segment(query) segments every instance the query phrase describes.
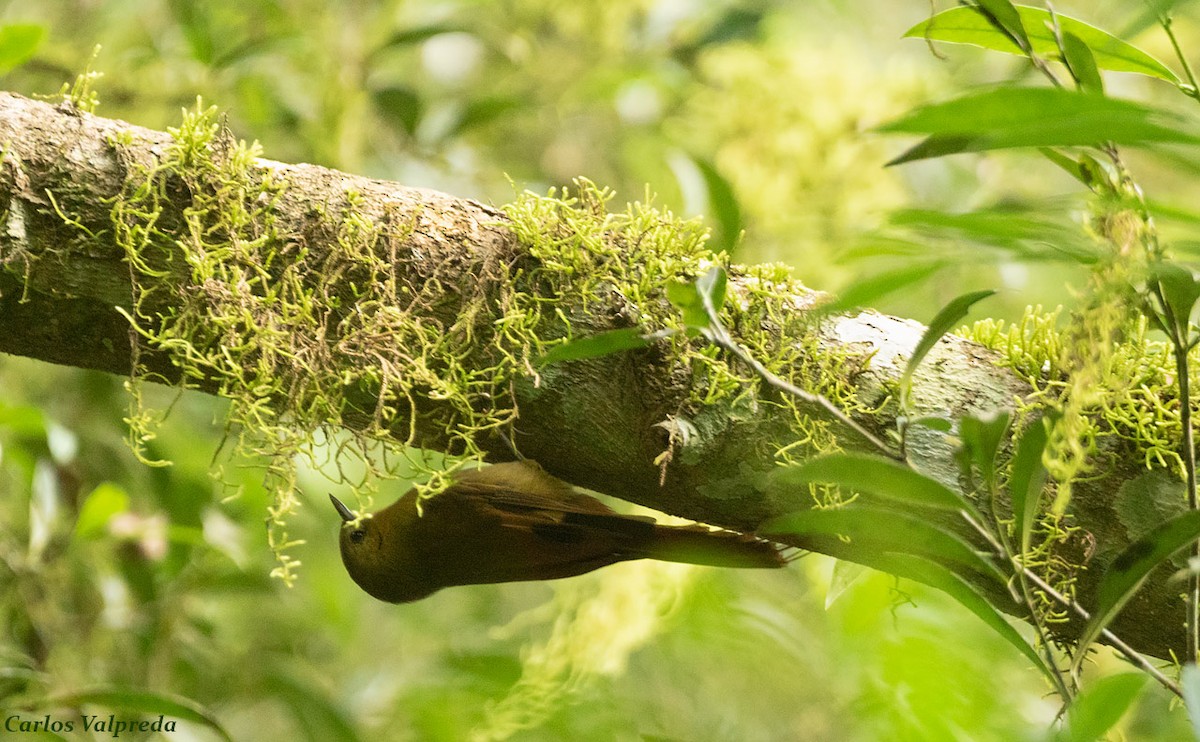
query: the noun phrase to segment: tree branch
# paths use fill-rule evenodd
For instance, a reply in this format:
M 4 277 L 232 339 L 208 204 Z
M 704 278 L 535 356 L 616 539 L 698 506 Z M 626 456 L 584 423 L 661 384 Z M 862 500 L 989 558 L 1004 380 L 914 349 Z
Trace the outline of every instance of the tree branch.
M 127 375 L 138 365 L 144 375 L 222 395 L 258 399 L 310 416 L 309 421 L 369 431 L 439 449 L 461 447 L 468 438 L 495 459 L 513 458 L 512 446 L 566 480 L 671 513 L 749 532 L 767 518 L 814 505 L 809 492 L 775 491 L 764 484 L 784 445 L 806 435 L 825 436 L 805 450 L 859 441 L 832 416 L 800 418 L 784 396 L 746 375 L 735 394 L 714 395 L 712 365 L 739 371 L 712 348 L 657 347 L 535 369 L 537 352 L 556 339 L 637 325 L 656 312 L 663 323 L 671 307 L 652 290 L 687 276 L 686 260 L 658 274 L 639 236 L 594 249 L 587 294 L 577 295 L 546 278 L 554 260 L 534 244 L 563 238 L 567 216 L 538 239 L 522 232 L 529 222 L 478 202 L 305 165 L 250 159 L 242 172 L 225 166 L 237 159 L 233 140 L 220 131 L 204 150 L 222 176 L 210 178 L 163 170 L 163 162 L 180 156 L 178 136 L 0 93 L 0 141 L 5 149 L 0 180 L 0 352 Z M 867 312 L 818 320 L 808 316 L 821 296 L 751 270 L 731 272 L 732 334 L 768 338 L 779 378 L 836 399 L 873 436 L 894 428 L 896 408 L 889 398 L 923 329 L 918 323 Z M 950 335 L 939 342 L 913 380 L 912 412 L 958 416 L 1007 408 L 1032 390 L 998 363 L 996 353 Z M 422 395 L 395 391 L 430 368 L 405 335 L 417 326 L 435 336 L 463 336 L 456 363 L 483 373 L 504 367 L 512 415 L 498 424 L 471 431 L 445 407 L 433 368 Z M 1080 601 L 1087 606 L 1103 566 L 1137 535 L 1121 513 L 1129 493 L 1165 474 L 1147 471 L 1134 451 L 1127 451 L 1100 478 L 1075 486 L 1074 517 L 1097 545 L 1076 586 Z M 1112 628 L 1130 644 L 1158 656 L 1183 649 L 1182 602 L 1164 574 L 1155 576 Z M 959 485 L 952 438 L 918 426 L 910 431 L 907 450 L 916 467 L 952 486 Z M 235 299 L 247 300 L 245 320 L 172 341 L 162 333 L 198 306 L 228 308 Z M 276 287 L 293 285 L 301 298 L 321 299 L 294 323 L 286 312 L 265 312 Z M 262 328 L 288 340 L 278 348 L 245 350 L 229 368 L 216 362 L 217 351 L 259 341 Z M 239 285 L 198 279 L 199 267 L 243 268 L 251 292 L 229 298 Z M 238 388 L 237 364 L 268 364 L 256 379 L 282 380 L 263 392 Z M 346 387 L 335 399 L 324 395 L 313 368 L 342 368 Z M 517 305 L 537 308 L 536 335 L 506 346 L 518 326 Z M 243 222 L 213 220 L 212 202 L 240 204 Z M 237 250 L 215 259 L 204 250 L 259 249 L 259 240 L 272 246 L 256 263 Z M 381 317 L 393 317 L 395 331 L 366 341 L 366 329 L 379 334 Z M 136 219 L 130 204 L 155 207 Z M 489 379 L 470 375 L 463 384 L 487 384 Z M 138 244 L 139 229 L 159 236 Z M 136 319 L 142 334 L 133 335 L 127 315 Z

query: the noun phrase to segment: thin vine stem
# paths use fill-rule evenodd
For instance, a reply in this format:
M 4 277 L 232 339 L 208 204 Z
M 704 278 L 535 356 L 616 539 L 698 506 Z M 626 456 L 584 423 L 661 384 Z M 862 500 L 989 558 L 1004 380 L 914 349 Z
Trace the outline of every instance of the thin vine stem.
M 703 333 L 710 341 L 731 353 L 757 373 L 767 383 L 783 392 L 823 408 L 845 425 L 853 430 L 890 458 L 903 461 L 891 448 L 855 422 L 823 396 L 807 392 L 773 374 L 737 343 L 721 322 L 709 295 L 700 290 L 700 297 L 710 323 Z M 1090 614 L 1075 601 L 1056 590 L 1007 551 L 995 535 L 968 512 L 962 510 L 961 515 L 971 527 L 978 531 L 1000 557 L 1010 563 L 1020 577 L 1031 582 L 1041 591 L 1086 620 L 1090 620 Z M 1182 698 L 1182 690 L 1143 656 L 1107 628 L 1102 630 L 1101 636 L 1132 663 L 1143 670 L 1171 692 Z M 1035 617 L 1035 627 L 1041 639 L 1043 635 Z M 1069 699 L 1072 695 L 1063 687 L 1063 697 Z M 1051 662 L 1052 669 L 1056 666 Z
M 1009 559 L 995 536 L 982 524 L 977 521 L 967 512 L 961 511 L 963 519 L 979 533 L 1001 557 L 1008 559 L 1014 570 L 1021 574 L 1047 595 L 1086 621 L 1091 620 L 1091 614 L 1076 601 L 1055 589 L 1035 572 L 1015 559 Z M 1169 691 L 1182 699 L 1182 689 L 1141 654 L 1128 645 L 1109 629 L 1105 628 L 1100 633 L 1107 643 L 1123 655 L 1127 660 L 1147 673 Z
M 1196 486 L 1196 462 L 1191 410 L 1188 353 L 1191 346 L 1187 337 L 1179 337 L 1178 325 L 1172 322 L 1170 336 L 1175 353 L 1181 409 L 1181 425 L 1183 429 L 1182 455 L 1187 483 L 1189 509 L 1200 510 Z M 1158 245 L 1157 234 L 1140 188 L 1134 183 L 1123 163 L 1118 150 L 1113 143 L 1104 143 L 1098 148 L 1110 158 L 1123 183 L 1134 194 L 1140 217 L 1147 226 L 1148 253 L 1151 260 L 1161 260 L 1162 252 Z M 1200 651 L 1200 573 L 1193 571 L 1189 578 L 1186 622 L 1188 662 L 1197 662 Z M 1193 70 L 1175 36 L 1170 15 L 1159 13 L 1159 22 L 1170 41 L 1187 79 L 1187 87 L 1179 86 L 1186 95 L 1200 101 L 1200 89 Z M 1058 594 L 1026 567 L 1015 562 L 1019 574 L 1026 574 L 1037 583 L 1042 590 L 1086 618 L 1086 611 L 1072 600 Z M 1036 68 L 1057 86 L 1061 85 L 1055 75 L 1032 50 L 1014 39 Z M 1105 629 L 1103 634 L 1114 647 L 1126 646 L 1122 653 L 1148 671 L 1151 666 L 1143 658 Z M 1011 36 L 994 17 L 983 8 L 975 7 L 996 29 Z M 1176 686 L 1155 670 L 1152 675 L 1175 693 L 1180 693 Z M 1052 7 L 1047 3 L 1053 22 L 1053 30 L 1061 48 L 1061 33 Z M 1161 288 L 1158 294 L 1168 318 L 1172 315 L 1170 307 L 1161 294 Z M 1192 548 L 1193 557 L 1200 559 L 1200 540 Z M 1068 64 L 1068 72 L 1073 75 Z
M 1181 92 L 1200 102 L 1200 88 L 1192 68 L 1178 41 L 1173 29 L 1173 20 L 1169 14 L 1159 14 L 1159 23 L 1168 37 L 1176 56 L 1185 74 L 1188 86 L 1185 90 L 1181 85 Z
M 1161 307 L 1163 328 L 1167 330 L 1176 364 L 1177 387 L 1179 392 L 1180 422 L 1182 430 L 1181 459 L 1184 467 L 1189 510 L 1200 511 L 1200 497 L 1197 492 L 1195 447 L 1191 405 L 1189 353 L 1194 344 L 1191 340 L 1189 318 L 1177 316 L 1174 305 L 1167 301 L 1161 282 L 1156 282 L 1151 286 Z M 1188 580 L 1186 625 L 1187 635 L 1186 661 L 1194 663 L 1200 658 L 1200 583 L 1200 572 L 1191 569 Z M 1200 539 L 1192 544 L 1192 557 L 1200 560 Z
M 1175 348 L 1180 399 L 1180 420 L 1183 431 L 1182 453 L 1186 476 L 1189 510 L 1200 510 L 1200 501 L 1197 494 L 1196 461 L 1190 397 L 1189 360 L 1189 350 L 1186 338 L 1182 338 L 1183 344 Z M 1200 653 L 1200 572 L 1191 569 L 1189 578 L 1187 627 L 1188 631 L 1188 662 L 1196 662 Z M 1200 559 L 1200 541 L 1196 541 L 1192 547 L 1193 558 Z
M 1052 651 L 1049 635 L 1042 616 L 1037 609 L 1029 583 L 1024 571 L 1016 570 L 1020 598 L 1028 609 L 1039 646 L 1052 673 L 1052 680 L 1058 693 L 1063 699 L 1070 701 L 1074 696 L 1074 692 L 1064 679 Z M 992 545 L 1005 560 L 1015 565 L 1019 563 L 1019 555 L 1006 534 L 996 510 L 996 504 L 998 500 L 995 482 L 991 481 L 988 487 L 996 538 L 991 541 Z M 963 515 L 978 530 L 986 527 L 981 523 L 976 524 L 971 514 L 964 510 Z
M 868 431 L 824 396 L 806 391 L 775 375 L 735 341 L 721 322 L 710 297 L 705 291 L 699 291 L 701 299 L 710 324 L 702 330 L 705 336 L 713 343 L 732 354 L 749 367 L 769 385 L 783 392 L 812 405 L 818 406 L 840 423 L 851 430 L 884 455 L 894 460 L 903 461 L 903 457 L 879 438 Z

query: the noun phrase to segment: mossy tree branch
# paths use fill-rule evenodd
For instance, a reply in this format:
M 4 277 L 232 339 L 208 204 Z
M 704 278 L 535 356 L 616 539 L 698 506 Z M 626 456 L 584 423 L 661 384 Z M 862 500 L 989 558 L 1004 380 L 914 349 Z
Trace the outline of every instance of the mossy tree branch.
M 537 368 L 537 357 L 558 341 L 622 327 L 679 328 L 662 290 L 669 281 L 692 279 L 711 263 L 697 226 L 645 208 L 607 215 L 602 192 L 584 189 L 578 203 L 524 197 L 505 209 L 307 165 L 287 165 L 259 158 L 199 112 L 168 134 L 8 94 L 0 94 L 0 204 L 0 352 L 198 388 L 233 398 L 243 425 L 342 426 L 370 438 L 506 459 L 516 450 L 569 481 L 682 516 L 749 532 L 767 518 L 818 504 L 813 493 L 767 488 L 766 476 L 778 463 L 854 442 L 836 422 L 769 388 L 724 353 L 679 333 L 648 349 Z M 773 373 L 834 400 L 868 430 L 882 436 L 896 424 L 892 393 L 923 328 L 919 324 L 873 313 L 819 319 L 811 311 L 822 299 L 768 267 L 731 269 L 728 328 Z M 1135 445 L 1111 444 L 1101 475 L 1075 486 L 1072 508 L 1080 539 L 1077 595 L 1086 606 L 1103 566 L 1144 529 L 1177 485 L 1164 469 L 1148 469 Z M 911 413 L 956 416 L 1012 407 L 1034 391 L 1026 378 L 1001 366 L 1001 354 L 952 335 L 940 342 L 914 378 Z M 1162 573 L 1126 609 L 1113 628 L 1135 647 L 1162 656 L 1183 649 L 1182 601 Z M 918 426 L 911 429 L 906 450 L 916 467 L 957 487 L 953 442 L 944 435 Z

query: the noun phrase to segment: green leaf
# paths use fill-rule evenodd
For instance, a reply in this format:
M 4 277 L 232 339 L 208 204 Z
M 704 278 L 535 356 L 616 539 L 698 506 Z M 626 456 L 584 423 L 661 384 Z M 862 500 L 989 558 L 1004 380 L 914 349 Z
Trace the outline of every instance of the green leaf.
M 44 442 L 46 437 L 47 421 L 42 410 L 32 405 L 10 405 L 0 400 L 0 428 L 6 428 L 13 434 Z
M 1049 160 L 1084 185 L 1089 187 L 1092 185 L 1092 181 L 1080 162 L 1074 158 L 1068 156 L 1052 148 L 1044 147 L 1039 149 L 1039 152 Z
M 603 332 L 555 346 L 537 360 L 536 365 L 541 367 L 560 362 L 599 357 L 633 349 L 648 347 L 655 338 L 646 336 L 640 328 L 632 327 Z
M 512 112 L 526 107 L 526 102 L 515 96 L 497 94 L 482 97 L 469 101 L 460 111 L 457 119 L 445 137 L 460 135 L 471 129 L 483 126 Z
M 885 132 L 932 135 L 927 139 L 892 161 L 888 165 L 950 154 L 1022 147 L 1092 146 L 1105 142 L 1136 146 L 1160 143 L 1200 143 L 1189 120 L 1177 114 L 1130 101 L 1060 89 L 1003 87 L 969 94 L 944 102 L 921 107 L 898 120 L 879 128 Z
M 907 399 L 911 385 L 913 375 L 925 357 L 940 339 L 961 320 L 975 303 L 996 293 L 994 290 L 982 290 L 961 295 L 947 303 L 933 318 L 920 339 L 908 361 L 900 382 L 901 392 L 901 409 L 907 409 Z
M 695 283 L 679 280 L 668 281 L 666 288 L 667 299 L 682 313 L 684 324 L 690 328 L 701 328 L 709 326 L 709 319 L 699 292 Z
M 727 282 L 727 276 L 725 270 L 719 266 L 715 266 L 692 282 L 680 281 L 669 281 L 666 290 L 668 300 L 681 311 L 685 325 L 691 328 L 707 328 L 710 324 L 710 319 L 706 305 L 706 300 L 715 312 L 719 312 L 724 305 Z
M 1140 4 L 1139 11 L 1126 24 L 1117 35 L 1123 38 L 1134 38 L 1149 27 L 1160 25 L 1163 17 L 1171 17 L 1175 6 L 1189 4 L 1190 0 L 1146 0 Z
M 1188 511 L 1166 521 L 1127 547 L 1111 564 L 1102 578 L 1097 591 L 1097 602 L 1091 618 L 1079 638 L 1075 664 L 1079 665 L 1087 655 L 1086 649 L 1112 621 L 1153 570 L 1200 537 L 1200 511 Z
M 168 3 L 175 20 L 187 41 L 193 58 L 205 65 L 210 65 L 214 59 L 215 44 L 211 18 L 205 11 L 205 5 L 194 0 L 169 0 Z
M 1145 687 L 1149 677 L 1144 673 L 1122 673 L 1098 679 L 1088 684 L 1069 706 L 1066 715 L 1066 728 L 1059 738 L 1065 742 L 1090 742 L 1101 739 L 1124 715 Z
M 758 533 L 766 537 L 800 536 L 800 544 L 805 548 L 871 565 L 871 555 L 878 552 L 912 555 L 937 562 L 948 568 L 957 567 L 959 571 L 990 579 L 997 585 L 1005 585 L 1005 578 L 999 569 L 958 536 L 942 529 L 926 519 L 889 509 L 858 505 L 852 505 L 840 508 L 802 511 L 772 519 L 758 528 Z
M 1180 678 L 1180 683 L 1184 701 L 1188 711 L 1192 729 L 1197 739 L 1200 739 L 1200 670 L 1194 662 L 1189 662 L 1183 666 Z
M 953 428 L 953 424 L 951 420 L 945 417 L 937 415 L 929 415 L 911 419 L 908 423 L 909 427 L 925 427 L 938 432 L 945 433 L 951 432 Z
M 1092 156 L 1086 152 L 1079 152 L 1073 158 L 1051 148 L 1044 147 L 1039 149 L 1040 153 L 1088 188 L 1098 192 L 1105 192 L 1113 190 L 1116 186 L 1112 184 L 1108 171 Z M 1095 256 L 1095 251 L 1090 251 L 1091 255 Z M 1054 237 L 1056 241 L 1060 238 Z
M 977 0 L 982 15 L 996 30 L 1006 34 L 1016 43 L 1019 49 L 1029 49 L 1031 44 L 1020 15 L 1015 6 L 1008 0 Z
M 1147 205 L 1155 219 L 1171 220 L 1193 227 L 1200 226 L 1200 211 L 1195 210 L 1192 206 L 1186 206 L 1153 199 L 1147 199 Z
M 1016 203 L 1006 203 L 961 213 L 952 213 L 929 209 L 901 209 L 888 216 L 889 225 L 913 231 L 926 241 L 922 253 L 929 253 L 930 236 L 946 240 L 969 260 L 976 261 L 978 253 L 967 241 L 1012 252 L 1017 259 L 1026 261 L 1049 260 L 1088 264 L 1096 263 L 1100 253 L 1094 239 L 1081 236 L 1079 228 L 1062 217 L 1068 210 L 1061 204 L 1044 203 L 1040 205 Z M 1081 166 L 1063 155 L 1075 177 Z M 1047 148 L 1042 148 L 1041 152 L 1057 153 Z
M 448 33 L 469 32 L 467 28 L 459 25 L 437 23 L 404 29 L 395 33 L 382 44 L 374 50 L 373 55 L 394 48 L 409 46 L 423 42 L 436 36 Z
M 702 37 L 695 42 L 697 47 L 702 48 L 709 45 L 722 44 L 742 40 L 754 40 L 758 38 L 761 32 L 761 25 L 766 12 L 765 8 L 743 7 L 733 7 L 726 10 L 705 32 Z
M 742 216 L 739 202 L 729 181 L 720 173 L 712 162 L 704 158 L 692 157 L 693 161 L 703 177 L 706 188 L 710 215 L 715 221 L 718 227 L 717 234 L 711 245 L 714 251 L 732 252 L 742 231 Z
M 737 41 L 754 41 L 761 35 L 762 22 L 767 13 L 765 8 L 732 7 L 726 10 L 695 38 L 679 43 L 673 50 L 673 55 L 686 65 L 692 65 L 700 52 L 709 47 Z
M 959 432 L 962 443 L 962 452 L 975 467 L 985 484 L 988 492 L 995 491 L 996 473 L 995 459 L 1012 417 L 1007 411 L 1000 411 L 988 416 L 967 416 L 960 419 Z
M 884 167 L 889 167 L 917 160 L 930 159 L 967 152 L 980 151 L 975 149 L 977 138 L 969 135 L 937 135 L 928 137 L 907 150 L 899 156 L 887 162 Z
M 86 690 L 47 697 L 40 705 L 47 708 L 64 707 L 71 708 L 86 705 L 94 705 L 127 712 L 151 715 L 162 715 L 207 726 L 226 742 L 232 742 L 232 738 L 219 722 L 211 711 L 190 699 L 166 693 L 125 688 L 114 686 L 101 686 Z
M 888 220 L 892 225 L 920 230 L 941 232 L 953 237 L 965 238 L 984 243 L 1008 247 L 1023 242 L 1057 240 L 1068 237 L 1072 230 L 1077 231 L 1078 227 L 1074 225 L 1070 227 L 1044 210 L 1038 210 L 1034 207 L 1008 204 L 1000 207 L 987 207 L 967 212 L 957 213 L 925 209 L 899 209 L 889 215 Z
M 1030 550 L 1030 538 L 1047 478 L 1047 472 L 1042 462 L 1042 457 L 1048 438 L 1047 419 L 1038 419 L 1029 424 L 1019 439 L 1012 461 L 1009 488 L 1013 512 L 1018 531 L 1021 554 L 1028 554 Z
M 1104 94 L 1103 81 L 1098 69 L 1095 58 L 1091 50 L 1079 36 L 1073 33 L 1064 31 L 1062 40 L 1063 44 L 1062 52 L 1068 68 L 1082 91 L 1094 94 Z
M 1152 56 L 1108 33 L 1077 19 L 1056 13 L 1055 17 L 1063 34 L 1070 33 L 1079 39 L 1092 51 L 1097 68 L 1113 71 L 1135 73 L 1154 77 L 1178 84 L 1180 79 L 1168 68 Z M 972 8 L 958 7 L 937 14 L 907 31 L 905 37 L 923 38 L 952 43 L 968 44 L 1011 54 L 1025 54 L 1012 41 Z M 1041 7 L 1017 6 L 1023 26 L 1027 33 L 1034 53 L 1044 57 L 1053 57 L 1059 52 L 1057 42 L 1049 26 L 1051 19 L 1049 12 Z
M 1151 275 L 1156 282 L 1166 309 L 1170 311 L 1170 316 L 1165 316 L 1160 320 L 1165 324 L 1169 321 L 1173 321 L 1172 330 L 1181 338 L 1188 337 L 1189 320 L 1197 302 L 1200 298 L 1200 281 L 1192 270 L 1178 263 L 1170 262 L 1159 262 L 1151 266 Z
M 0 73 L 5 73 L 17 67 L 30 59 L 40 45 L 46 34 L 46 27 L 36 24 L 6 24 L 0 28 Z
M 76 536 L 80 538 L 91 538 L 102 534 L 110 519 L 115 515 L 128 510 L 130 499 L 126 491 L 118 485 L 110 482 L 102 482 L 87 495 L 80 510 L 75 527 Z
M 924 280 L 943 267 L 942 261 L 923 262 L 897 269 L 884 272 L 866 279 L 856 281 L 844 291 L 833 301 L 820 307 L 821 312 L 831 314 L 873 304 L 881 297 Z
M 405 132 L 411 135 L 415 133 L 423 108 L 422 102 L 415 90 L 409 87 L 395 86 L 374 91 L 371 96 L 377 108 L 389 119 L 398 123 Z
M 772 484 L 792 488 L 814 483 L 831 483 L 859 492 L 905 504 L 948 510 L 973 510 L 974 506 L 961 494 L 902 463 L 882 457 L 859 453 L 831 453 L 811 459 L 797 465 L 780 468 L 771 473 L 769 480 Z

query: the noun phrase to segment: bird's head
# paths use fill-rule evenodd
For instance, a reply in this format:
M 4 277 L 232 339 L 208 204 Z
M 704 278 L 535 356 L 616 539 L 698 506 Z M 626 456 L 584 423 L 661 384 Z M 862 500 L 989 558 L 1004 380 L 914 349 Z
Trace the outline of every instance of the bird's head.
M 359 517 L 337 498 L 330 493 L 331 502 L 343 521 L 339 535 L 339 544 L 343 563 L 353 580 L 366 592 L 376 598 L 388 602 L 406 602 L 424 597 L 434 591 L 421 583 L 423 575 L 414 571 L 411 555 L 413 546 L 409 534 L 404 533 L 397 519 L 389 517 L 394 506 L 373 515 Z

